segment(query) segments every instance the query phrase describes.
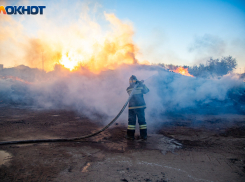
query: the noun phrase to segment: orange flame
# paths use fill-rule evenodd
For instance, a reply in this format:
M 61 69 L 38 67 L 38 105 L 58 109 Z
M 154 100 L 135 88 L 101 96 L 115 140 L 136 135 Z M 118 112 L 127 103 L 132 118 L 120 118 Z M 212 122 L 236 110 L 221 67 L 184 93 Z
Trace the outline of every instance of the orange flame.
M 184 68 L 180 66 L 181 67 L 176 68 L 178 69 L 173 70 L 173 72 L 182 74 L 182 75 L 194 77 L 193 75 L 189 74 L 188 69 L 189 68 Z
M 138 63 L 135 56 L 138 50 L 134 44 L 132 39 L 133 31 L 133 27 L 129 24 L 125 23 L 121 21 L 113 14 L 109 14 L 105 13 L 105 18 L 109 21 L 112 26 L 113 31 L 106 34 L 101 33 L 99 30 L 95 29 L 87 34 L 88 36 L 79 37 L 76 35 L 72 35 L 69 39 L 69 46 L 64 46 L 59 63 L 70 70 L 70 71 L 78 69 L 82 66 L 91 71 L 95 73 L 98 73 L 107 69 L 114 69 L 123 64 L 131 64 Z
M 1 78 L 4 79 L 9 79 L 14 80 L 25 83 L 26 84 L 32 84 L 32 83 L 22 79 L 18 77 L 12 76 L 5 76 Z
M 3 63 L 7 67 L 11 67 L 16 64 L 23 64 L 33 68 L 40 68 L 46 71 L 50 71 L 54 70 L 56 64 L 59 64 L 71 71 L 76 70 L 83 70 L 82 67 L 94 73 L 99 73 L 106 70 L 112 70 L 124 64 L 149 64 L 149 62 L 145 61 L 141 63 L 137 60 L 137 56 L 141 56 L 138 48 L 133 41 L 134 29 L 132 23 L 118 19 L 114 14 L 104 13 L 104 16 L 107 22 L 102 24 L 102 26 L 91 18 L 87 12 L 84 12 L 79 18 L 76 23 L 72 23 L 67 26 L 58 26 L 53 20 L 49 20 L 47 24 L 46 22 L 41 23 L 43 28 L 37 32 L 37 37 L 30 36 L 23 31 L 22 24 L 9 16 L 4 16 L 0 20 L 0 46 L 4 48 L 4 54 L 0 54 L 2 60 L 9 60 Z M 12 50 L 18 50 L 13 55 Z M 3 55 L 9 55 L 4 58 Z

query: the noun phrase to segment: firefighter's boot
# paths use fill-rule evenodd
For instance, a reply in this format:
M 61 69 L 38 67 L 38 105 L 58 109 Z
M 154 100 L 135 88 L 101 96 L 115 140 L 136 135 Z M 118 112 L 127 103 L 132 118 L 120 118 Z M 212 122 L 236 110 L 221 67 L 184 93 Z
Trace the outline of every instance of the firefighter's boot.
M 146 140 L 147 138 L 147 127 L 145 123 L 144 125 L 140 125 L 140 137 L 142 140 Z
M 127 134 L 126 138 L 130 140 L 134 140 L 135 138 L 134 139 L 135 131 L 135 125 L 128 125 Z

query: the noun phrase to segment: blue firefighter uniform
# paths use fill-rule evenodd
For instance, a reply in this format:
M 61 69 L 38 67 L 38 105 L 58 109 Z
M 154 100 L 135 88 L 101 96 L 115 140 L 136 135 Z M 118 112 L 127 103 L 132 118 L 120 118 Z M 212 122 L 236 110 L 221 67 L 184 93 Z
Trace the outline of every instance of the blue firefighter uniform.
M 132 97 L 129 102 L 128 111 L 128 121 L 127 138 L 130 139 L 134 139 L 135 130 L 136 126 L 136 116 L 138 119 L 138 121 L 140 129 L 140 137 L 143 139 L 147 139 L 147 127 L 145 119 L 145 114 L 144 109 L 145 111 L 146 106 L 143 95 L 149 92 L 149 90 L 143 83 L 138 81 L 136 77 L 133 74 L 130 78 L 129 83 L 130 81 L 130 85 L 127 89 L 128 94 L 130 95 L 136 83 L 140 83 L 139 84 L 134 92 L 133 96 Z

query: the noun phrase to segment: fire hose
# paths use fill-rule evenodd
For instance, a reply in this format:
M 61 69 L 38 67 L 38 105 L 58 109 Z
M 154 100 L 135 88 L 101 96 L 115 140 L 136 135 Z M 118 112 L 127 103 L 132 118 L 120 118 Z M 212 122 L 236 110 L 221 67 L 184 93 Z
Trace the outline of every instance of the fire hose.
M 103 128 L 98 131 L 95 132 L 91 134 L 86 135 L 79 137 L 70 138 L 52 139 L 45 139 L 29 140 L 11 141 L 6 141 L 0 142 L 0 145 L 20 144 L 34 143 L 38 143 L 55 142 L 63 142 L 79 140 L 89 138 L 94 136 L 97 135 L 105 130 L 115 122 L 123 112 L 125 109 L 129 101 L 133 95 L 133 94 L 136 89 L 136 87 L 140 84 L 138 83 L 137 82 L 133 89 L 129 96 L 129 97 L 126 102 L 123 106 L 119 113 L 116 115 L 114 119 Z M 153 76 L 155 75 L 153 75 L 144 80 L 145 81 Z

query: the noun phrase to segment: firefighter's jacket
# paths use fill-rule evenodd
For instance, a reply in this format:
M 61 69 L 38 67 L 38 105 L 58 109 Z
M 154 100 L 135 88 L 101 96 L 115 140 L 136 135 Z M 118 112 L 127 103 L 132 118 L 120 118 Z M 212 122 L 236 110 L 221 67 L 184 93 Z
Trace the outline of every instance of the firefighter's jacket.
M 134 93 L 129 102 L 129 106 L 128 109 L 147 108 L 146 107 L 146 105 L 144 99 L 143 94 L 145 94 L 149 92 L 149 89 L 142 83 L 140 83 L 137 87 L 135 91 L 134 92 Z M 128 94 L 130 95 L 134 87 L 134 85 L 130 85 L 127 89 Z

